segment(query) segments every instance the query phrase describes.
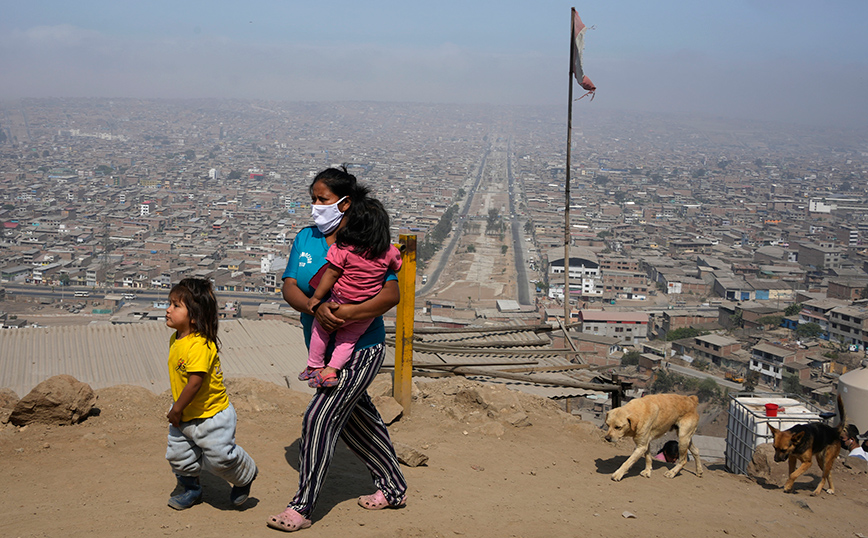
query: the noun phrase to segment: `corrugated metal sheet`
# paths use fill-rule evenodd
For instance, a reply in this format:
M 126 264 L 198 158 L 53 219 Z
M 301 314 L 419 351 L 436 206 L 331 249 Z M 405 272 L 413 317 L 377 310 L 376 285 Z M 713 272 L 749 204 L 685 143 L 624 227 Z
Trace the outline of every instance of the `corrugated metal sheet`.
M 437 343 L 442 345 L 499 346 L 548 346 L 552 343 L 547 332 L 536 332 L 518 327 L 513 331 L 502 330 L 504 331 L 488 332 L 484 331 L 476 332 L 446 332 L 434 334 L 416 334 L 415 336 L 418 341 L 429 343 Z
M 84 326 L 64 326 L 0 331 L 0 387 L 12 388 L 19 396 L 25 395 L 40 382 L 54 375 L 68 374 L 96 389 L 123 384 L 141 386 L 160 394 L 169 388 L 167 368 L 169 329 L 161 322 L 131 324 L 96 324 Z M 254 377 L 286 386 L 285 375 L 290 381 L 293 390 L 312 392 L 306 383 L 297 381 L 296 374 L 306 366 L 307 354 L 301 329 L 280 321 L 261 321 L 234 320 L 221 322 L 219 335 L 222 343 L 221 358 L 225 377 Z
M 517 368 L 530 368 L 549 377 L 562 377 L 566 380 L 592 382 L 597 373 L 586 370 L 572 370 L 565 372 L 558 370 L 545 371 L 546 367 L 575 366 L 561 355 L 521 356 L 452 353 L 427 353 L 413 351 L 413 364 L 418 367 L 427 364 L 454 364 L 477 365 L 472 367 L 496 370 L 513 370 Z M 547 398 L 555 399 L 584 396 L 590 394 L 605 394 L 601 392 L 571 387 L 535 383 L 501 378 L 496 376 L 466 375 L 467 378 L 486 384 L 503 385 L 512 389 Z M 386 366 L 394 367 L 394 348 L 387 348 Z M 515 361 L 516 366 L 483 366 L 492 363 L 507 363 Z M 538 364 L 524 366 L 519 363 L 535 360 Z
M 465 329 L 430 334 L 415 333 L 414 346 L 421 344 L 433 344 L 446 347 L 443 351 L 423 351 L 414 347 L 413 358 L 414 365 L 433 364 L 461 364 L 486 369 L 507 371 L 525 368 L 534 370 L 555 378 L 561 377 L 565 380 L 591 382 L 596 373 L 586 370 L 574 370 L 564 371 L 558 367 L 575 366 L 564 353 L 545 353 L 551 346 L 550 332 L 530 330 L 526 325 L 516 324 L 515 330 L 501 329 L 504 325 L 499 325 L 497 331 L 481 327 L 478 332 Z M 534 395 L 554 399 L 604 393 L 582 389 L 506 379 L 494 376 L 468 375 L 467 378 L 483 383 L 502 385 Z M 394 366 L 394 347 L 387 350 L 387 365 Z M 492 363 L 515 363 L 515 365 L 485 366 Z M 521 365 L 530 361 L 536 361 L 536 365 Z M 393 340 L 395 335 L 389 334 L 386 341 Z M 497 348 L 498 354 L 486 352 Z M 544 371 L 548 367 L 553 367 L 552 371 Z
M 85 326 L 64 326 L 0 331 L 0 387 L 12 388 L 21 398 L 42 381 L 54 375 L 68 374 L 96 389 L 123 384 L 142 386 L 158 394 L 169 389 L 167 368 L 168 342 L 171 331 L 161 322 L 131 324 L 96 324 Z M 229 320 L 220 324 L 221 358 L 225 378 L 252 377 L 286 386 L 287 380 L 293 390 L 312 393 L 312 389 L 295 377 L 307 363 L 307 351 L 301 329 L 280 321 Z M 479 352 L 469 348 L 463 352 L 427 353 L 414 351 L 414 364 L 458 363 L 475 364 L 537 361 L 536 369 L 571 365 L 563 354 L 545 354 L 545 346 L 551 345 L 548 336 L 530 331 L 489 333 L 450 333 L 423 335 L 422 341 L 450 345 L 488 345 L 513 341 L 517 351 L 537 350 L 542 353 L 531 356 Z M 593 391 L 480 376 L 467 376 L 480 382 L 498 384 L 547 398 L 561 398 L 589 394 Z M 593 373 L 572 369 L 569 373 L 553 371 L 546 374 L 589 382 Z M 385 364 L 389 367 L 394 366 L 394 347 L 387 346 Z M 511 369 L 510 365 L 491 368 Z M 544 344 L 541 348 L 527 343 Z

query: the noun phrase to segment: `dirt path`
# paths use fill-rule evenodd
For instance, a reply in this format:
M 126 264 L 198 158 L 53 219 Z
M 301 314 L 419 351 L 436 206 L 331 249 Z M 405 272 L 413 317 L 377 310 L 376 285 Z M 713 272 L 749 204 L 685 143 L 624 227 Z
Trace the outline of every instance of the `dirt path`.
M 372 491 L 370 476 L 360 463 L 340 444 L 311 526 L 300 536 L 407 537 L 471 537 L 631 536 L 675 538 L 705 536 L 825 536 L 850 537 L 868 533 L 867 475 L 853 475 L 837 466 L 833 474 L 838 494 L 809 497 L 810 488 L 817 483 L 816 466 L 797 482 L 794 496 L 726 472 L 720 464 L 711 464 L 701 480 L 694 475 L 692 463 L 674 480 L 663 478 L 663 463 L 657 463 L 650 479 L 640 477 L 636 468 L 617 484 L 608 475 L 624 461 L 632 447 L 628 443 L 612 446 L 601 439 L 599 430 L 559 411 L 554 403 L 505 390 L 491 392 L 460 378 L 421 384 L 410 415 L 389 426 L 393 439 L 421 450 L 430 457 L 426 466 L 404 469 L 410 486 L 406 509 L 370 513 L 357 506 L 356 497 Z M 253 380 L 231 380 L 229 390 L 239 415 L 238 442 L 254 456 L 261 471 L 244 510 L 231 510 L 228 500 L 229 486 L 211 477 L 204 478 L 205 502 L 179 513 L 165 506 L 175 481 L 164 458 L 168 399 L 131 386 L 98 390 L 101 414 L 75 426 L 7 426 L 0 430 L 0 535 L 18 537 L 280 536 L 264 524 L 269 515 L 280 512 L 295 492 L 298 433 L 307 398 L 281 387 Z

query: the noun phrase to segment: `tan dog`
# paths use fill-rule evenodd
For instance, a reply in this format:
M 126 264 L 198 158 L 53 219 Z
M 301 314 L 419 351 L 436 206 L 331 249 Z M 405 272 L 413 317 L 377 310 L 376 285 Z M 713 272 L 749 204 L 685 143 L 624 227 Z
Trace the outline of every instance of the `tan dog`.
M 616 442 L 623 437 L 633 437 L 636 447 L 628 459 L 611 477 L 613 481 L 620 481 L 626 472 L 644 455 L 646 462 L 645 468 L 640 474 L 645 477 L 650 477 L 652 468 L 651 441 L 662 436 L 670 430 L 678 431 L 679 455 L 674 467 L 666 472 L 664 476 L 674 478 L 686 464 L 688 449 L 696 461 L 696 476 L 701 477 L 703 471 L 699 453 L 692 441 L 700 417 L 697 412 L 698 400 L 697 396 L 683 396 L 675 394 L 656 394 L 632 400 L 623 406 L 609 411 L 606 417 L 608 429 L 605 439 L 611 442 Z

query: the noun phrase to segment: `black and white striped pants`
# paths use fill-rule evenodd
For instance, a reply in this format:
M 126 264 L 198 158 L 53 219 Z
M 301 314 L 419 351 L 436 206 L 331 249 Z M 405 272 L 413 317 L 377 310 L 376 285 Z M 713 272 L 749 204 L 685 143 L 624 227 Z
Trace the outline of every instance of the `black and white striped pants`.
M 367 389 L 379 371 L 385 356 L 384 343 L 355 351 L 351 359 L 339 373 L 339 383 L 336 387 L 318 389 L 308 406 L 304 416 L 299 447 L 299 488 L 297 494 L 288 506 L 308 518 L 312 513 L 325 478 L 339 437 L 363 462 L 371 473 L 375 486 L 384 493 L 389 503 L 397 505 L 404 498 L 407 487 L 385 425 L 367 393 Z

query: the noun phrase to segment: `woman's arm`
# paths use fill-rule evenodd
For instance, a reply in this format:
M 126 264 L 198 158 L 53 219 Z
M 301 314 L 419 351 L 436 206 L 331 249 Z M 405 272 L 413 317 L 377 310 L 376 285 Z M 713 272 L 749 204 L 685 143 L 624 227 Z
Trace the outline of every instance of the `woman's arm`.
M 344 321 L 353 321 L 372 318 L 383 315 L 399 303 L 400 297 L 400 293 L 397 280 L 387 280 L 378 294 L 371 298 L 359 304 L 349 304 L 323 303 L 322 306 L 328 307 L 317 309 L 320 311 L 326 310 L 335 317 Z M 319 319 L 320 315 L 318 311 L 316 319 Z M 326 329 L 329 330 L 327 326 L 323 324 Z
M 334 285 L 343 273 L 343 269 L 329 263 L 323 273 L 319 283 L 308 303 L 311 308 L 316 304 L 322 301 L 331 291 Z
M 308 298 L 300 289 L 295 278 L 288 277 L 283 280 L 282 293 L 284 300 L 294 309 L 300 312 L 312 315 L 315 313 L 308 307 Z

